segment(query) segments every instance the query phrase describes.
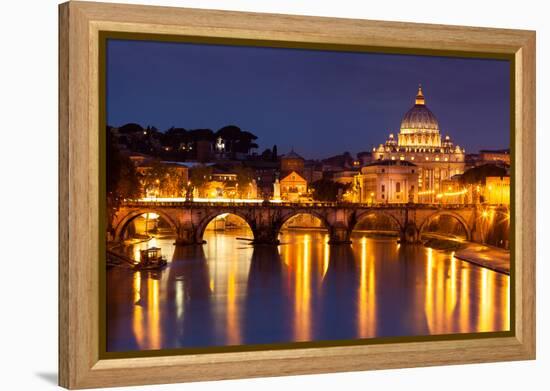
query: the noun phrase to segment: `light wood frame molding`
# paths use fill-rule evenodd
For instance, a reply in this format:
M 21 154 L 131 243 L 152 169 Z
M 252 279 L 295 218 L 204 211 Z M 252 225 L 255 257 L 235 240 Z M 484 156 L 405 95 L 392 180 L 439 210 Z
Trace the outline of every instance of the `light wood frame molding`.
M 535 33 L 531 31 L 297 16 L 70 1 L 59 6 L 59 329 L 59 383 L 66 388 L 83 388 L 302 374 L 531 359 L 535 358 Z M 510 284 L 514 289 L 515 336 L 507 337 L 275 350 L 114 359 L 99 359 L 99 245 L 100 240 L 98 215 L 99 167 L 98 39 L 100 31 L 147 33 L 222 38 L 376 47 L 506 54 L 511 55 L 515 62 L 514 90 L 515 112 L 514 160 L 515 222 L 515 284 Z

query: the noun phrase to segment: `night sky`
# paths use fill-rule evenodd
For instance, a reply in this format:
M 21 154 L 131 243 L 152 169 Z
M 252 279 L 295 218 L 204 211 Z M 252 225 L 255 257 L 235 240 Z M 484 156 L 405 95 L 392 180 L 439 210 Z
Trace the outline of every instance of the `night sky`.
M 466 59 L 423 56 L 336 52 L 293 49 L 265 48 L 144 41 L 108 40 L 107 52 L 107 120 L 109 125 L 118 126 L 131 122 L 164 130 L 172 126 L 189 129 L 208 128 L 215 131 L 226 125 L 235 125 L 258 136 L 259 153 L 277 143 L 279 154 L 287 153 L 291 148 L 306 158 L 323 158 L 348 151 L 354 154 L 384 142 L 390 132 L 397 134 L 403 114 L 413 105 L 418 85 L 422 83 L 427 105 L 438 118 L 443 135 L 448 135 L 470 153 L 483 149 L 509 148 L 510 62 L 501 60 Z

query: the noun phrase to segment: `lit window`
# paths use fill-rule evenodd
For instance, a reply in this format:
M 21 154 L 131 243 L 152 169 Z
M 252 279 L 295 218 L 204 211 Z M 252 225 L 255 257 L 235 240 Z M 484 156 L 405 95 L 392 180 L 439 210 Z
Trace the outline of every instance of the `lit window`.
M 429 157 L 425 157 L 425 160 L 428 161 L 429 159 Z
M 401 156 L 400 159 L 402 161 L 405 159 L 404 156 Z

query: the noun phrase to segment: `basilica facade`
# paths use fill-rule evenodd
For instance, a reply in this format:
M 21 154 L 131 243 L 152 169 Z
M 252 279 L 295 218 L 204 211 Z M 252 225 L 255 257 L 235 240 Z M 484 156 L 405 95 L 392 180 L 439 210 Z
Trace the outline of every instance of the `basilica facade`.
M 443 191 L 445 182 L 450 180 L 452 176 L 463 173 L 465 169 L 465 150 L 458 145 L 455 145 L 448 135 L 442 136 L 437 118 L 428 107 L 420 85 L 413 106 L 403 117 L 398 135 L 390 134 L 386 142 L 373 149 L 372 153 L 373 165 L 379 164 L 383 161 L 408 162 L 416 166 L 415 175 L 417 179 L 415 184 L 410 184 L 410 177 L 407 186 L 408 193 L 407 197 L 421 203 L 427 203 L 436 202 L 438 195 Z M 372 193 L 372 189 L 367 190 L 361 174 L 357 179 L 359 190 L 359 202 L 367 202 Z M 396 185 L 400 180 L 392 180 L 392 183 L 384 184 L 384 189 L 389 185 L 402 188 L 403 184 Z M 385 199 L 391 202 L 386 195 Z M 392 179 L 388 177 L 388 181 Z

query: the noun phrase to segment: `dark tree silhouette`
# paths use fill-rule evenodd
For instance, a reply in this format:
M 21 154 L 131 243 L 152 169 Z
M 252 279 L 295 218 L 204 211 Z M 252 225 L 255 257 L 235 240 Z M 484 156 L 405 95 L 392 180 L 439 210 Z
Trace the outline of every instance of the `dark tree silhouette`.
M 256 148 L 259 146 L 252 141 L 257 140 L 257 136 L 247 131 L 243 131 L 238 127 L 234 125 L 230 125 L 224 127 L 220 129 L 216 132 L 216 137 L 221 137 L 225 142 L 226 147 L 226 151 L 234 158 L 237 153 L 243 153 L 247 154 L 252 148 Z
M 311 187 L 313 190 L 313 199 L 318 201 L 333 202 L 337 201 L 339 190 L 341 189 L 343 194 L 349 187 L 349 185 L 345 185 L 325 178 L 319 180 L 312 183 Z
M 206 183 L 209 181 L 213 171 L 212 167 L 204 165 L 199 165 L 194 167 L 190 171 L 190 179 L 192 188 L 197 188 L 201 192 Z
M 462 176 L 462 182 L 465 184 L 485 184 L 486 177 L 493 176 L 498 176 L 502 177 L 507 175 L 507 169 L 493 164 L 486 164 L 476 167 L 472 168 L 464 172 Z
M 108 126 L 106 141 L 106 175 L 107 207 L 107 213 L 108 229 L 111 229 L 111 224 L 112 218 L 118 209 L 122 200 L 125 199 L 137 198 L 141 195 L 141 191 L 139 179 L 135 166 L 128 157 L 121 154 L 119 150 L 117 142 L 113 136 L 112 128 Z
M 264 150 L 261 155 L 262 160 L 266 161 L 270 161 L 273 160 L 272 150 L 268 148 Z

